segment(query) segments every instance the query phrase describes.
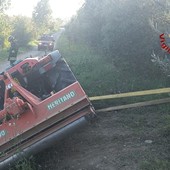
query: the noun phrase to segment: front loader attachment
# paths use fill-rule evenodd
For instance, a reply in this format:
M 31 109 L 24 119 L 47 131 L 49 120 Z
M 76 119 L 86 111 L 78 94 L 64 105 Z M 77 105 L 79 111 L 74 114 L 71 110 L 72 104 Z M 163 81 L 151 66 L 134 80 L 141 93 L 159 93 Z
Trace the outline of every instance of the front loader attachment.
M 55 51 L 50 54 L 41 58 L 28 58 L 20 62 L 7 70 L 0 75 L 0 149 L 0 169 L 4 169 L 25 155 L 34 154 L 48 147 L 68 134 L 77 129 L 84 124 L 95 115 L 93 107 L 81 86 L 74 76 L 69 67 L 58 51 Z

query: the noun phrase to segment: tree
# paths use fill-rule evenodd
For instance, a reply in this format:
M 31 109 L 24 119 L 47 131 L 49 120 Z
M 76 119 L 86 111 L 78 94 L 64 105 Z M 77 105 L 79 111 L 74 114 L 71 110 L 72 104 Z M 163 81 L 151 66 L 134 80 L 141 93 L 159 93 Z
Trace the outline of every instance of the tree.
M 30 18 L 22 16 L 16 16 L 18 17 L 14 17 L 12 22 L 13 28 L 13 30 L 12 35 L 17 39 L 19 47 L 20 46 L 26 46 L 30 41 L 33 37 L 33 27 L 32 20 Z
M 7 39 L 11 31 L 11 27 L 9 22 L 9 18 L 8 16 L 4 14 L 4 11 L 8 9 L 10 5 L 10 0 L 0 0 L 0 45 L 2 48 L 8 45 Z
M 50 23 L 49 22 L 49 27 L 50 33 L 55 33 L 57 30 L 58 32 L 58 30 L 62 24 L 64 22 L 60 19 L 58 18 L 56 19 L 52 19 Z
M 140 55 L 147 52 L 151 50 L 155 44 L 157 36 L 150 26 L 149 23 L 149 19 L 157 15 L 161 14 L 162 11 L 157 9 L 157 4 L 155 4 L 155 0 L 148 1 L 146 0 L 133 0 L 135 1 L 127 0 L 117 0 L 119 1 L 111 0 L 86 0 L 85 4 L 79 11 L 77 16 L 72 20 L 68 26 L 68 30 L 69 38 L 75 41 L 84 42 L 92 47 L 97 47 L 105 52 L 109 55 L 118 54 L 126 57 L 128 50 L 128 56 L 134 56 L 132 53 L 138 52 L 138 57 L 134 57 L 135 59 L 139 57 L 141 59 Z M 143 50 L 145 47 L 145 51 Z
M 3 47 L 7 47 L 9 44 L 7 40 L 10 34 L 11 34 L 12 28 L 10 21 L 10 20 L 9 16 L 6 15 L 2 13 L 0 15 L 0 45 L 3 49 Z
M 38 29 L 39 27 L 39 32 L 42 33 L 46 28 L 47 30 L 49 26 L 52 18 L 52 12 L 51 8 L 49 4 L 49 0 L 40 0 L 37 4 L 32 14 L 33 21 L 36 25 Z
M 9 8 L 11 1 L 12 0 L 0 0 L 0 13 L 2 13 Z
M 91 47 L 89 48 L 97 49 L 98 52 L 103 53 L 103 56 L 113 58 L 116 60 L 119 66 L 123 62 L 128 64 L 125 66 L 130 66 L 133 70 L 137 70 L 142 73 L 146 72 L 146 68 L 150 68 L 150 56 L 153 50 L 157 49 L 161 50 L 159 43 L 159 38 L 158 34 L 154 31 L 150 25 L 149 20 L 153 17 L 161 15 L 163 13 L 167 14 L 165 10 L 159 9 L 158 5 L 156 4 L 154 0 L 149 1 L 147 0 L 107 0 L 86 0 L 84 5 L 79 11 L 77 15 L 68 25 L 66 31 L 69 39 L 79 44 L 81 43 L 85 43 Z

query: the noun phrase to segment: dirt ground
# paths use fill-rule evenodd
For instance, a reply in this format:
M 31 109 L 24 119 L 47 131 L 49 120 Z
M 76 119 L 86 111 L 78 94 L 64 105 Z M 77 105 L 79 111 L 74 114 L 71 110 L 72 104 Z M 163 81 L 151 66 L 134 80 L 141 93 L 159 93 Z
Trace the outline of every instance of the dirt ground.
M 155 106 L 143 108 L 129 109 L 124 110 L 98 114 L 96 118 L 87 126 L 70 136 L 59 142 L 54 146 L 40 153 L 34 158 L 36 163 L 36 169 L 41 170 L 112 170 L 168 170 L 170 166 L 170 134 L 166 130 L 166 119 L 169 115 L 170 107 L 167 105 L 161 105 L 159 106 Z

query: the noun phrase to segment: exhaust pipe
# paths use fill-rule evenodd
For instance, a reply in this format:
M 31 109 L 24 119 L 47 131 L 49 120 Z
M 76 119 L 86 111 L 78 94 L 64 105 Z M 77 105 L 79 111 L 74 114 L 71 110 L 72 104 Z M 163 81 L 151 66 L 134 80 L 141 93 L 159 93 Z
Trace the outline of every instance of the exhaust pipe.
M 58 141 L 62 139 L 67 135 L 68 135 L 74 131 L 75 131 L 81 127 L 87 124 L 87 121 L 85 117 L 82 117 L 77 120 L 73 122 L 59 130 L 53 133 L 41 140 L 37 142 L 20 152 L 15 154 L 12 156 L 1 162 L 0 163 L 0 170 L 3 170 L 8 169 L 12 166 L 20 159 L 24 157 L 26 157 L 31 154 L 33 155 L 43 150 L 48 148 L 53 145 Z

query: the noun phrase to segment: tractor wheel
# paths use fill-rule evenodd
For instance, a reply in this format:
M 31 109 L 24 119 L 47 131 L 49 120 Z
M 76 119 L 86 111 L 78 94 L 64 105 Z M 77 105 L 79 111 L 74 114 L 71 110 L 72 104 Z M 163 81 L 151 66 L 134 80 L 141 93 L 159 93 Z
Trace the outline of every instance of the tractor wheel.
M 55 87 L 55 91 L 59 91 L 63 89 L 76 81 L 76 79 L 72 72 L 67 64 L 64 59 L 62 59 L 58 61 L 56 66 L 57 70 L 57 71 L 59 74 L 57 82 L 58 82 Z

